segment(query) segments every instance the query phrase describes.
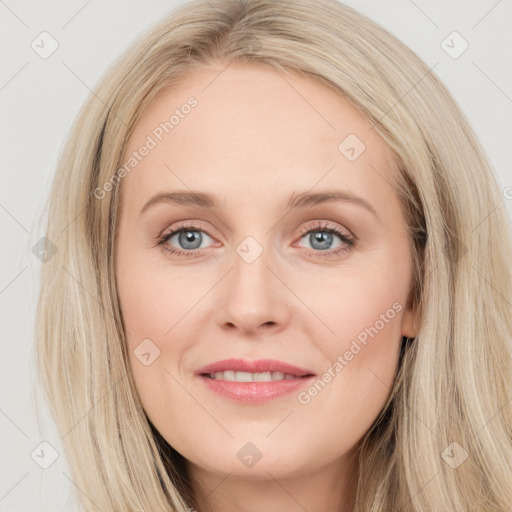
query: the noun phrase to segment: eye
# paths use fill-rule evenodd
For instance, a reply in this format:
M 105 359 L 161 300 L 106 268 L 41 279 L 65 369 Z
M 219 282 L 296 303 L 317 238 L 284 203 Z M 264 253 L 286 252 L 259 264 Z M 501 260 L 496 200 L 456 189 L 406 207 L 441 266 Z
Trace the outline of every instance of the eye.
M 165 233 L 158 241 L 158 245 L 162 245 L 163 249 L 173 254 L 181 256 L 196 256 L 197 251 L 204 248 L 204 242 L 207 242 L 212 237 L 201 228 L 192 224 L 182 224 Z M 172 245 L 173 238 L 177 247 Z
M 343 231 L 335 225 L 331 225 L 326 222 L 323 224 L 320 221 L 314 228 L 308 227 L 302 229 L 301 232 L 306 234 L 301 237 L 301 240 L 305 239 L 306 242 L 310 244 L 310 247 L 306 247 L 308 253 L 315 256 L 326 257 L 335 256 L 344 251 L 347 251 L 355 245 L 355 240 L 350 234 Z M 340 241 L 336 244 L 336 238 Z
M 342 231 L 337 225 L 331 225 L 327 222 L 318 221 L 316 225 L 306 227 L 301 229 L 302 236 L 300 240 L 305 239 L 306 243 L 310 243 L 310 247 L 305 247 L 307 254 L 316 257 L 334 257 L 342 252 L 350 250 L 356 244 L 356 239 L 347 232 Z M 161 236 L 157 242 L 167 252 L 177 256 L 196 257 L 212 238 L 204 229 L 192 223 L 182 223 L 172 229 Z

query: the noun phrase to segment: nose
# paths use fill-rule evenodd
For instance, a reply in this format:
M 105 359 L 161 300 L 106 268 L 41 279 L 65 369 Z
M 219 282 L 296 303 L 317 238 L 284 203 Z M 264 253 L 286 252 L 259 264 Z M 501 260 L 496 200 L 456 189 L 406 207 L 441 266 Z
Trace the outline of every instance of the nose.
M 236 253 L 233 258 L 234 267 L 225 278 L 217 296 L 216 314 L 218 325 L 226 331 L 238 329 L 243 335 L 256 335 L 260 333 L 277 333 L 286 328 L 290 317 L 290 303 L 292 294 L 279 276 L 279 269 L 267 258 L 267 254 L 264 250 L 255 261 L 249 262 Z

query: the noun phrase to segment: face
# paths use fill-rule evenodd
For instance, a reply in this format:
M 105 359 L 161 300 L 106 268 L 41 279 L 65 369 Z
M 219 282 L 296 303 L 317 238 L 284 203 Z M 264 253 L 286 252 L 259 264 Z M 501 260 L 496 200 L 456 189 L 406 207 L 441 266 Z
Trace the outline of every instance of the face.
M 282 75 L 260 64 L 215 64 L 190 74 L 183 82 L 153 99 L 129 139 L 125 162 L 137 151 L 135 166 L 121 179 L 121 204 L 115 251 L 115 270 L 122 315 L 127 329 L 131 368 L 145 413 L 164 438 L 196 468 L 254 478 L 298 475 L 345 463 L 387 402 L 397 369 L 401 335 L 414 336 L 412 312 L 406 307 L 412 283 L 412 262 L 406 226 L 396 191 L 392 185 L 394 170 L 389 149 L 366 119 L 338 93 L 311 79 L 294 75 Z M 242 359 L 248 366 L 225 364 L 205 370 L 205 366 L 228 359 Z M 153 200 L 158 194 L 182 193 L 188 194 Z M 199 373 L 214 373 L 214 379 Z

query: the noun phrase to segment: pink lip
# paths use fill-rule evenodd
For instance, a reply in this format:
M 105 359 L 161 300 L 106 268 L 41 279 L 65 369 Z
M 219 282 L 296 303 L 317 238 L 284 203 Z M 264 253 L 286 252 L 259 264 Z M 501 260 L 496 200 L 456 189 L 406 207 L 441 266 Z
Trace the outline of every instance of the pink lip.
M 295 391 L 309 383 L 315 376 L 313 372 L 280 361 L 267 359 L 252 361 L 237 359 L 226 359 L 200 368 L 196 373 L 210 390 L 225 397 L 247 404 L 260 404 Z M 268 382 L 240 382 L 211 379 L 208 374 L 227 370 L 253 372 L 280 372 L 293 375 L 297 378 Z

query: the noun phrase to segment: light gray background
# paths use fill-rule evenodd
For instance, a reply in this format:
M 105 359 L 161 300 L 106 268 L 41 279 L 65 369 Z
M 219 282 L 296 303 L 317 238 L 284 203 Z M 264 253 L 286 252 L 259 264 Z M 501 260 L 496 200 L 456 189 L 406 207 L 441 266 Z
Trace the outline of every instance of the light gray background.
M 157 0 L 145 1 L 54 1 L 41 3 L 11 0 L 0 0 L 0 49 L 2 62 L 0 80 L 1 157 L 0 220 L 2 243 L 0 273 L 0 293 L 2 348 L 0 363 L 0 512 L 77 510 L 68 499 L 68 492 L 74 487 L 53 422 L 44 404 L 40 405 L 44 420 L 41 431 L 36 421 L 34 403 L 39 397 L 33 390 L 33 321 L 40 264 L 30 249 L 42 236 L 39 221 L 57 159 L 77 111 L 106 69 L 134 39 L 181 2 Z M 512 219 L 512 172 L 510 147 L 512 140 L 511 2 L 491 0 L 465 1 L 427 0 L 351 0 L 346 3 L 376 21 L 407 44 L 430 66 L 447 86 L 463 109 L 488 153 Z M 48 469 L 41 469 L 30 456 L 44 439 L 60 453 L 57 459 Z M 440 45 L 453 30 L 459 32 L 470 46 L 457 60 L 450 57 Z M 49 32 L 60 46 L 48 59 L 42 59 L 30 46 L 43 30 Z

